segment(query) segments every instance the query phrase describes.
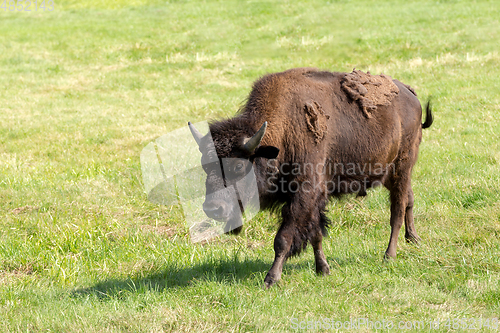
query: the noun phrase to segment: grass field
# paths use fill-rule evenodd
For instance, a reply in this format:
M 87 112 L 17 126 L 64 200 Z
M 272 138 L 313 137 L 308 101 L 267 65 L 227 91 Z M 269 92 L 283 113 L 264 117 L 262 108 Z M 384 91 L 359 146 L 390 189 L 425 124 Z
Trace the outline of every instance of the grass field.
M 304 2 L 202 1 L 130 1 L 55 2 L 54 11 L 19 12 L 0 9 L 0 235 L 0 332 L 247 332 L 296 331 L 298 322 L 326 318 L 343 321 L 359 318 L 416 326 L 440 319 L 438 331 L 467 331 L 456 319 L 466 318 L 468 324 L 489 323 L 479 331 L 497 331 L 487 319 L 500 316 L 500 1 L 310 1 Z M 278 222 L 277 216 L 264 212 L 247 224 L 241 237 L 221 237 L 204 244 L 192 244 L 179 207 L 158 206 L 147 201 L 143 188 L 139 156 L 142 149 L 154 139 L 189 122 L 235 115 L 258 76 L 302 65 L 338 71 L 368 70 L 377 75 L 382 72 L 413 86 L 422 102 L 433 95 L 435 122 L 424 134 L 413 176 L 416 228 L 423 241 L 419 247 L 406 244 L 401 234 L 397 259 L 386 263 L 382 259 L 390 233 L 388 192 L 378 188 L 363 199 L 348 197 L 330 204 L 329 216 L 334 222 L 323 248 L 333 272 L 327 277 L 316 277 L 312 250 L 287 262 L 281 282 L 270 290 L 260 288 L 274 257 L 272 245 Z

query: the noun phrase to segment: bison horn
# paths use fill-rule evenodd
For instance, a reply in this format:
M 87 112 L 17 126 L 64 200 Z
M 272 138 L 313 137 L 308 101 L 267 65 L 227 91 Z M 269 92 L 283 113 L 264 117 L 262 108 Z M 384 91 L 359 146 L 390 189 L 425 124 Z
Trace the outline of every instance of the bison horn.
M 251 153 L 255 150 L 262 140 L 265 134 L 267 126 L 267 121 L 263 123 L 263 124 L 256 134 L 246 141 L 246 142 L 243 147 L 244 150 L 250 153 Z
M 188 125 L 191 132 L 195 140 L 198 145 L 200 144 L 200 141 L 203 136 L 194 126 L 191 122 L 188 122 Z

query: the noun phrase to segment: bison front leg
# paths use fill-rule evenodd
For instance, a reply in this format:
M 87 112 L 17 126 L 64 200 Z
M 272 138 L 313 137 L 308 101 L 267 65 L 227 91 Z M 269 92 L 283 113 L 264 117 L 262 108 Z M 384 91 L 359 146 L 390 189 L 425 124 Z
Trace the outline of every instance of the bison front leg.
M 322 230 L 326 228 L 327 220 L 325 216 L 321 213 L 324 209 L 326 199 L 322 199 L 312 200 L 310 192 L 306 192 L 304 196 L 297 194 L 292 203 L 285 205 L 282 212 L 282 224 L 274 240 L 275 260 L 264 281 L 265 288 L 268 288 L 280 280 L 284 262 L 291 256 L 298 255 L 304 249 L 309 240 L 313 246 L 317 273 L 327 275 L 330 271 L 329 266 L 324 255 L 322 247 Z
M 330 273 L 330 268 L 326 260 L 322 247 L 322 240 L 323 236 L 320 231 L 311 241 L 314 251 L 316 271 L 317 274 L 325 275 L 329 275 Z
M 275 258 L 272 266 L 265 278 L 264 283 L 264 287 L 267 288 L 271 287 L 272 285 L 280 280 L 284 263 L 288 257 L 294 238 L 293 222 L 288 219 L 288 214 L 283 213 L 283 221 L 281 226 L 274 240 L 274 244 Z M 284 206 L 283 211 L 287 210 L 288 212 L 289 208 Z

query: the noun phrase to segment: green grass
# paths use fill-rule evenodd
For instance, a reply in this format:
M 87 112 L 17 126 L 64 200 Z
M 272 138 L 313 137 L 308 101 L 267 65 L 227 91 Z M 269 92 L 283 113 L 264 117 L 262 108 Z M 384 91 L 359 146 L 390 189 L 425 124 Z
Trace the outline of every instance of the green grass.
M 412 321 L 442 320 L 440 331 L 454 330 L 443 325 L 447 319 L 499 317 L 500 300 L 500 60 L 500 4 L 496 1 L 309 1 L 305 2 L 181 1 L 135 1 L 128 4 L 118 0 L 56 3 L 54 12 L 0 12 L 0 260 L 0 332 L 154 332 L 171 331 L 246 332 L 293 331 L 290 319 L 306 320 L 367 318 L 373 320 Z M 278 217 L 261 212 L 238 237 L 222 237 L 203 244 L 192 244 L 179 207 L 158 206 L 148 202 L 143 191 L 139 156 L 142 148 L 157 137 L 191 122 L 234 115 L 250 90 L 252 82 L 263 74 L 301 66 L 311 66 L 337 71 L 364 70 L 387 74 L 415 87 L 422 102 L 433 95 L 436 123 L 425 132 L 413 176 L 416 228 L 423 241 L 419 247 L 406 244 L 401 234 L 397 261 L 381 261 L 389 236 L 388 191 L 375 189 L 364 199 L 347 198 L 331 203 L 329 215 L 334 222 L 323 248 L 333 271 L 329 277 L 315 276 L 312 250 L 286 263 L 281 283 L 266 292 L 260 288 L 274 257 L 272 246 Z

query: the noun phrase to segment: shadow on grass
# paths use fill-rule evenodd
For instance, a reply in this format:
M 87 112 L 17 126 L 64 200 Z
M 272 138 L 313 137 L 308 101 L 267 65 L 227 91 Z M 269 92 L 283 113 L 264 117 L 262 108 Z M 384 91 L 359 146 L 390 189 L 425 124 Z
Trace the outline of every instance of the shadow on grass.
M 260 284 L 272 263 L 259 260 L 247 260 L 241 261 L 228 258 L 229 259 L 217 260 L 200 264 L 185 268 L 180 268 L 173 266 L 150 271 L 148 275 L 137 277 L 138 276 L 121 279 L 110 279 L 102 281 L 90 287 L 77 289 L 71 293 L 71 297 L 83 297 L 92 295 L 102 299 L 120 298 L 125 296 L 128 293 L 142 293 L 150 291 L 159 292 L 168 289 L 190 286 L 200 282 L 213 282 L 223 284 L 237 284 L 257 278 Z
M 207 262 L 186 267 L 178 267 L 182 265 L 171 264 L 157 268 L 145 269 L 135 275 L 120 279 L 110 279 L 99 282 L 90 287 L 73 290 L 71 296 L 77 298 L 81 297 L 94 296 L 103 300 L 129 297 L 131 293 L 138 294 L 149 292 L 161 292 L 165 290 L 193 286 L 199 283 L 212 283 L 228 285 L 245 284 L 251 284 L 258 288 L 262 285 L 265 276 L 271 266 L 272 262 L 258 259 L 249 259 L 241 260 L 237 258 L 218 259 L 208 259 Z M 347 257 L 327 257 L 331 270 L 344 269 L 350 266 L 364 267 L 363 260 L 366 260 L 366 253 Z M 315 271 L 314 262 L 312 258 L 295 262 L 286 262 L 283 273 L 294 271 L 309 270 Z M 381 266 L 385 266 L 381 257 L 379 261 Z

